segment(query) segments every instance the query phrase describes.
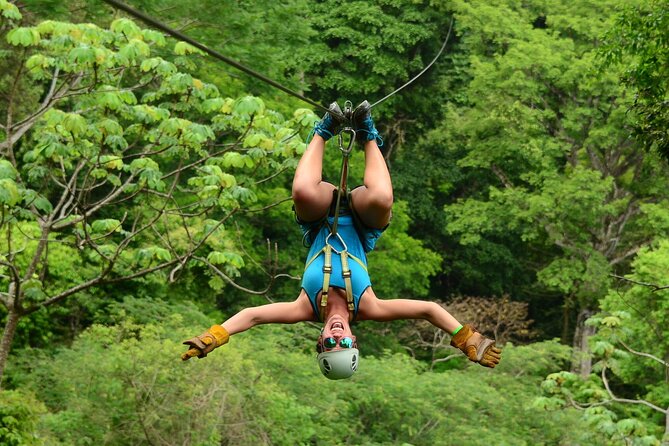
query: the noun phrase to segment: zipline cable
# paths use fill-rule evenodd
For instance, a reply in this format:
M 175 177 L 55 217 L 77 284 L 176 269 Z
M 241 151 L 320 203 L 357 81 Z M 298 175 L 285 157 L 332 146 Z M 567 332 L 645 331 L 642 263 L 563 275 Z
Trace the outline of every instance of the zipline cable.
M 175 38 L 188 43 L 213 57 L 218 59 L 251 76 L 256 78 L 325 112 L 332 113 L 328 108 L 288 88 L 264 75 L 253 70 L 195 40 L 180 32 L 171 28 L 155 19 L 117 0 L 103 0 L 105 3 L 122 10 L 149 25 L 161 30 Z M 415 76 L 407 82 L 370 106 L 372 108 L 388 99 L 412 83 L 420 77 L 436 62 L 443 52 L 450 38 L 454 19 L 452 16 L 446 37 L 438 53 L 428 65 Z M 346 119 L 342 114 L 340 117 Z
M 452 17 L 450 23 L 447 35 L 439 51 L 432 61 L 422 70 L 415 76 L 410 80 L 386 96 L 372 104 L 370 107 L 370 109 L 386 100 L 406 87 L 416 80 L 432 66 L 440 56 L 444 50 L 449 40 L 451 34 L 452 28 L 454 21 L 454 17 Z
M 106 3 L 124 11 L 138 19 L 180 40 L 188 43 L 193 46 L 249 75 L 257 78 L 264 82 L 289 94 L 323 111 L 332 113 L 328 108 L 314 101 L 307 98 L 300 94 L 257 72 L 200 43 L 184 34 L 171 28 L 147 15 L 117 0 L 102 0 Z

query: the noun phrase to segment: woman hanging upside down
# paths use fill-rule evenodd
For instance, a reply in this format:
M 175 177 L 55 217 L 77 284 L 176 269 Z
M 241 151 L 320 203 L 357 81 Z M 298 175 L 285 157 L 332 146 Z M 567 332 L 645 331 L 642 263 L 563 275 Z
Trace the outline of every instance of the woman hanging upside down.
M 330 110 L 315 127 L 315 134 L 298 165 L 294 176 L 292 194 L 296 216 L 310 247 L 299 296 L 294 302 L 275 303 L 244 309 L 219 325 L 215 325 L 200 335 L 184 342 L 190 349 L 182 355 L 183 361 L 195 356 L 202 358 L 216 348 L 228 342 L 229 337 L 257 325 L 272 323 L 293 323 L 318 320 L 325 322 L 317 342 L 318 364 L 323 374 L 330 379 L 348 378 L 358 369 L 359 357 L 356 339 L 351 330 L 350 323 L 355 320 L 388 321 L 402 319 L 424 319 L 452 335 L 451 345 L 463 351 L 470 360 L 492 369 L 500 362 L 501 352 L 493 340 L 484 337 L 468 324 L 463 326 L 447 311 L 435 302 L 403 299 L 382 300 L 375 296 L 367 270 L 366 253 L 374 249 L 376 241 L 390 222 L 393 197 L 391 178 L 378 144 L 382 141 L 371 117 L 369 103 L 365 100 L 352 112 L 350 119 L 356 134 L 356 139 L 364 141 L 365 163 L 363 185 L 352 190 L 347 197 L 344 193 L 336 219 L 335 214 L 337 191 L 335 186 L 322 180 L 322 164 L 326 141 L 339 132 L 346 119 L 336 102 L 331 105 Z

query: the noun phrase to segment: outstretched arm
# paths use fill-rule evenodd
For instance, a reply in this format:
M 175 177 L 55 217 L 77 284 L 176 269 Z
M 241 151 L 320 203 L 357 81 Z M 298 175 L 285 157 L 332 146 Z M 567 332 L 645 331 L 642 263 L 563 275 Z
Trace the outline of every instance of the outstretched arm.
M 463 351 L 471 361 L 476 362 L 486 367 L 494 368 L 501 360 L 501 350 L 495 345 L 495 341 L 487 338 L 476 331 L 474 327 L 468 324 L 463 326 L 445 309 L 435 302 L 403 299 L 382 300 L 378 299 L 370 288 L 366 292 L 360 303 L 358 318 L 364 320 L 387 321 L 401 319 L 425 319 L 435 326 L 447 332 L 452 335 L 451 345 Z
M 283 323 L 287 324 L 310 320 L 314 317 L 306 294 L 303 290 L 296 300 L 291 302 L 274 303 L 256 307 L 247 308 L 239 312 L 220 325 L 214 325 L 200 335 L 183 342 L 190 347 L 188 351 L 181 356 L 184 361 L 196 356 L 200 358 L 206 357 L 212 350 L 227 343 L 230 336 L 248 329 L 256 325 L 272 323 Z
M 402 319 L 424 319 L 428 321 L 433 325 L 451 334 L 461 325 L 448 311 L 435 302 L 431 302 L 419 300 L 400 299 L 382 300 L 377 298 L 372 292 L 361 300 L 359 311 L 359 320 L 372 320 L 381 322 Z
M 251 328 L 257 325 L 274 323 L 289 324 L 305 321 L 313 319 L 313 312 L 306 293 L 303 290 L 296 300 L 292 302 L 285 302 L 275 303 L 254 307 L 250 307 L 242 310 L 225 321 L 222 325 L 230 335 L 233 335 Z

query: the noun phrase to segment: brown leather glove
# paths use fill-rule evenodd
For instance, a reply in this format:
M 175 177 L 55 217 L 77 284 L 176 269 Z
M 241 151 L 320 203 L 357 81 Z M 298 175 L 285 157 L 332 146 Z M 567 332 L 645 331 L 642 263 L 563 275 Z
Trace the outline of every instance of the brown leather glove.
M 483 366 L 493 368 L 501 361 L 501 349 L 497 348 L 494 340 L 489 339 L 478 333 L 474 327 L 469 324 L 465 324 L 452 338 L 451 345 L 463 351 L 470 360 L 478 363 Z
M 229 340 L 230 335 L 224 327 L 220 325 L 214 325 L 201 335 L 194 337 L 183 342 L 182 343 L 191 347 L 186 353 L 182 354 L 181 359 L 185 361 L 193 357 L 204 358 L 209 353 L 216 348 L 227 343 Z

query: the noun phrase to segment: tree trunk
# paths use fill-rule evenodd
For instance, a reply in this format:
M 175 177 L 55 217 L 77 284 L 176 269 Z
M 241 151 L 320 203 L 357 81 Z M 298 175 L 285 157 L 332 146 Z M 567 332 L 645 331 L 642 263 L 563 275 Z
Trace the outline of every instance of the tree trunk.
M 2 388 L 2 381 L 8 356 L 20 317 L 20 314 L 18 310 L 14 308 L 10 308 L 8 311 L 5 327 L 0 342 L 0 391 Z
M 587 319 L 595 313 L 589 309 L 580 309 L 577 319 L 573 343 L 574 357 L 573 355 L 571 371 L 579 374 L 583 377 L 589 376 L 592 371 L 592 356 L 589 350 L 588 341 L 591 336 L 595 334 L 595 327 L 584 325 Z
M 563 344 L 567 345 L 569 340 L 570 320 L 570 313 L 571 309 L 570 309 L 568 301 L 565 301 L 563 308 L 562 328 L 561 341 Z

